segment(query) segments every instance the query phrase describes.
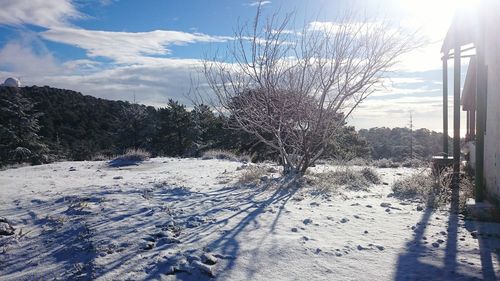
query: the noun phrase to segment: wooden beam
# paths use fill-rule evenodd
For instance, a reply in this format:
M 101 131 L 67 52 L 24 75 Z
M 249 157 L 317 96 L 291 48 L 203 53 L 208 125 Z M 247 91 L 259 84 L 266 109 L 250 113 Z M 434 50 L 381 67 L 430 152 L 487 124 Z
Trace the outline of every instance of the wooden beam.
M 454 71 L 454 104 L 453 108 L 454 112 L 454 127 L 453 150 L 453 163 L 454 183 L 454 187 L 458 187 L 459 183 L 460 161 L 460 113 L 461 109 L 460 105 L 461 87 L 461 64 L 460 47 L 458 39 L 455 44 Z
M 443 147 L 444 157 L 447 158 L 449 153 L 448 142 L 448 73 L 447 58 L 446 58 L 444 59 L 443 60 Z
M 476 62 L 476 119 L 476 156 L 475 179 L 475 198 L 476 202 L 482 202 L 485 196 L 484 165 L 484 155 L 487 109 L 487 67 L 485 63 L 484 44 L 484 32 L 482 28 L 477 31 L 478 37 L 476 40 L 477 49 L 476 50 L 477 55 Z

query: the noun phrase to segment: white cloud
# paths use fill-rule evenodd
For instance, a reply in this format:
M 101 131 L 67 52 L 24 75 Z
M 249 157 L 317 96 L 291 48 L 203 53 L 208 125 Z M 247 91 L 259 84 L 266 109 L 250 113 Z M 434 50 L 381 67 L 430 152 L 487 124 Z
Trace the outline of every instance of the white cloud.
M 16 77 L 34 76 L 58 73 L 61 69 L 52 54 L 43 48 L 37 48 L 37 52 L 32 48 L 33 44 L 26 44 L 20 40 L 21 41 L 11 41 L 4 45 L 0 52 L 0 67 L 7 69 L 11 72 L 16 73 Z
M 121 32 L 90 30 L 67 27 L 59 27 L 42 32 L 41 35 L 45 39 L 78 47 L 86 50 L 89 57 L 104 57 L 112 59 L 119 63 L 135 63 L 142 62 L 143 57 L 148 56 L 160 56 L 170 54 L 169 45 L 182 45 L 190 43 L 203 42 L 221 42 L 227 40 L 227 37 L 217 37 L 199 33 L 191 33 L 176 31 L 158 30 L 147 32 Z
M 259 4 L 262 6 L 266 5 L 271 4 L 271 1 L 257 1 L 249 3 L 246 5 L 251 6 L 259 6 Z
M 70 19 L 79 18 L 83 16 L 73 5 L 70 0 L 2 0 L 0 10 L 0 25 L 19 25 L 28 24 L 46 27 L 50 27 L 67 25 L 67 21 Z

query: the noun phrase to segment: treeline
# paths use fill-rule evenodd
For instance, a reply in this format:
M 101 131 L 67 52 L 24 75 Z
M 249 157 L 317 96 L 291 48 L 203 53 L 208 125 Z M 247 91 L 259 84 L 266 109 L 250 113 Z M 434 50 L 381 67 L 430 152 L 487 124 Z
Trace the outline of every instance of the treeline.
M 380 128 L 362 129 L 358 131 L 360 137 L 366 140 L 370 148 L 370 154 L 372 159 L 391 159 L 395 161 L 401 162 L 411 158 L 425 160 L 429 159 L 433 156 L 443 152 L 443 134 L 429 130 L 424 128 L 415 130 L 411 130 L 408 128 L 388 128 L 384 127 Z M 452 139 L 449 137 L 449 143 L 452 144 Z
M 197 106 L 190 110 L 176 101 L 170 100 L 165 108 L 157 108 L 121 101 L 111 101 L 84 95 L 74 91 L 45 87 L 33 87 L 18 88 L 0 87 L 0 165 L 28 162 L 35 164 L 52 162 L 58 160 L 92 160 L 98 155 L 109 157 L 120 154 L 130 148 L 140 148 L 148 151 L 154 156 L 166 156 L 199 157 L 205 150 L 222 149 L 251 155 L 254 161 L 267 160 L 276 160 L 277 155 L 252 135 L 240 130 L 230 129 L 232 122 L 231 116 L 222 116 L 215 114 L 205 105 Z M 398 160 L 408 156 L 408 129 L 400 129 L 376 128 L 356 132 L 353 126 L 344 126 L 331 141 L 327 150 L 325 158 L 391 158 Z M 440 151 L 441 135 L 427 130 L 418 130 L 413 133 L 415 156 L 427 157 Z

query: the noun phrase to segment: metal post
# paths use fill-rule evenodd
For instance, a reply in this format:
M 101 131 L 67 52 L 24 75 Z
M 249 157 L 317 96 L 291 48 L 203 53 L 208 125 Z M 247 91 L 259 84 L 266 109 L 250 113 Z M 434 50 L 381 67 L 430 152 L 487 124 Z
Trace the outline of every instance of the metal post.
M 448 68 L 447 64 L 448 58 L 447 53 L 443 58 L 443 146 L 444 158 L 447 158 L 449 153 L 448 142 Z
M 458 187 L 459 182 L 460 162 L 460 109 L 461 79 L 461 48 L 460 44 L 456 38 L 454 50 L 454 104 L 453 108 L 454 112 L 454 127 L 453 150 L 453 171 L 455 180 L 454 181 L 454 187 Z M 455 37 L 458 38 L 458 36 Z

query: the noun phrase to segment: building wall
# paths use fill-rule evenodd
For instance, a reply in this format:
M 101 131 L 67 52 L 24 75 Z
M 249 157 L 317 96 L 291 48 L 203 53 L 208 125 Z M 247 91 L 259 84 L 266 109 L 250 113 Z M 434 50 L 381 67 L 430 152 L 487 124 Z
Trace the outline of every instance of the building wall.
M 486 180 L 487 190 L 490 196 L 494 196 L 500 202 L 500 46 L 500 13 L 500 1 L 487 1 L 491 5 L 487 11 L 487 16 L 483 17 L 485 21 L 485 58 L 488 69 L 487 102 L 487 113 L 485 143 L 485 156 L 484 171 Z

